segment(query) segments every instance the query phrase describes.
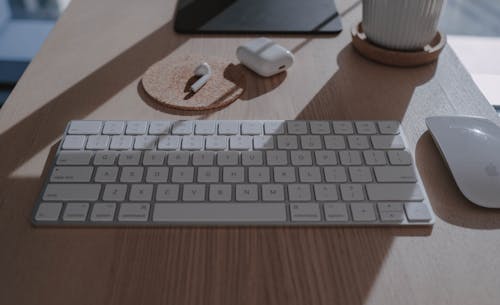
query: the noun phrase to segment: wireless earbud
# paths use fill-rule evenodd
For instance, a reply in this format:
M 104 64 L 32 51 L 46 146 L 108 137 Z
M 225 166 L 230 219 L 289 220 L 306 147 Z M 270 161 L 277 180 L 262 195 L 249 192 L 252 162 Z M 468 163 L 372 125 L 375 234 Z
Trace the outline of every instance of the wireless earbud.
M 191 88 L 190 88 L 193 93 L 198 91 L 203 85 L 205 85 L 211 76 L 211 69 L 207 62 L 205 62 L 196 67 L 196 68 L 194 72 L 195 75 L 200 77 L 195 83 L 191 85 Z

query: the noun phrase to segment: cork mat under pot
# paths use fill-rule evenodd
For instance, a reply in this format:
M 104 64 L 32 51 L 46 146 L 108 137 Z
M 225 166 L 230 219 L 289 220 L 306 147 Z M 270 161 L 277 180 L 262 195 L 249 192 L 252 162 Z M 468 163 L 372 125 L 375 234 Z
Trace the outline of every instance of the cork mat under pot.
M 226 60 L 216 57 L 204 57 L 198 56 L 176 57 L 166 57 L 152 66 L 144 73 L 142 80 L 142 84 L 146 92 L 157 102 L 168 107 L 184 110 L 204 110 L 220 108 L 229 105 L 240 97 L 244 93 L 246 83 L 245 76 L 245 72 L 240 65 L 234 65 Z M 212 75 L 208 82 L 196 93 L 190 92 L 190 86 L 200 77 L 194 76 L 194 71 L 197 66 L 206 61 L 210 66 L 212 71 Z

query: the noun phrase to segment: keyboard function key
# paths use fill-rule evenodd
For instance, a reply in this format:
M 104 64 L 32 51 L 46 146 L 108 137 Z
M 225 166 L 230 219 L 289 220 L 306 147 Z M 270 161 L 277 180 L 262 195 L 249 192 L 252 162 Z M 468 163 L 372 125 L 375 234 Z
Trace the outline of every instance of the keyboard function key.
M 175 121 L 173 124 L 172 130 L 172 134 L 175 135 L 191 135 L 193 132 L 193 121 Z
M 88 137 L 87 143 L 86 145 L 86 149 L 91 150 L 104 150 L 108 148 L 110 140 L 110 136 L 99 136 L 93 135 Z
M 334 121 L 332 122 L 334 133 L 337 134 L 344 135 L 349 134 L 353 134 L 354 132 L 353 125 L 352 127 L 352 122 L 348 121 Z
M 107 135 L 118 135 L 123 134 L 125 127 L 125 122 L 123 121 L 106 121 L 104 124 L 103 131 L 102 129 L 102 134 Z
M 288 134 L 307 134 L 307 123 L 304 121 L 287 121 L 287 126 Z
M 399 122 L 395 121 L 379 121 L 378 124 L 379 129 L 382 135 L 383 134 L 399 134 L 399 130 L 400 126 Z
M 285 121 L 266 121 L 264 124 L 264 133 L 267 135 L 275 135 L 284 134 L 285 132 Z
M 102 123 L 101 121 L 88 121 L 82 120 L 84 121 L 72 121 L 68 130 L 68 134 L 81 135 L 92 135 L 99 134 L 101 129 Z
M 243 121 L 241 125 L 241 134 L 244 135 L 258 135 L 262 134 L 262 123 L 259 121 Z
M 225 120 L 227 121 L 219 121 L 218 124 L 218 134 L 221 135 L 236 135 L 240 133 L 240 125 L 238 121 L 229 121 Z
M 148 122 L 144 121 L 128 121 L 126 125 L 126 131 L 125 133 L 129 135 L 141 135 L 146 134 L 147 129 L 148 125 Z
M 330 134 L 331 132 L 330 126 L 329 122 L 325 121 L 310 121 L 309 123 L 310 125 L 312 135 L 313 134 Z
M 207 120 L 201 121 L 201 120 L 195 122 L 195 134 L 200 135 L 215 135 L 216 133 L 216 121 Z
M 355 122 L 356 129 L 358 134 L 375 134 L 377 133 L 377 129 L 375 124 L 374 122 L 366 121 L 359 121 Z
M 149 134 L 152 135 L 167 135 L 171 129 L 172 123 L 171 121 L 153 121 L 151 122 L 150 123 L 149 130 Z

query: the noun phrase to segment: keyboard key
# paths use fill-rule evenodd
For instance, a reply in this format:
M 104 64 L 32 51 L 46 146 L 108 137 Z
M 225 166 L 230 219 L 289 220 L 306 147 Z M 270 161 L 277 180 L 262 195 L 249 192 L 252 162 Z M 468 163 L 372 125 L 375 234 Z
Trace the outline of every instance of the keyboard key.
M 150 150 L 156 147 L 156 143 L 157 137 L 155 136 L 136 136 L 135 138 L 134 145 L 134 149 L 139 150 Z
M 149 215 L 150 203 L 122 203 L 119 208 L 118 221 L 123 222 L 147 222 Z
M 101 184 L 48 184 L 45 189 L 43 197 L 43 200 L 48 201 L 97 201 L 101 187 Z
M 141 181 L 143 176 L 144 168 L 142 167 L 137 166 L 135 167 L 123 167 L 121 173 L 120 182 L 131 183 L 136 183 Z
M 277 136 L 277 145 L 278 149 L 284 149 L 289 150 L 294 149 L 298 149 L 298 147 L 297 136 Z
M 329 122 L 325 121 L 311 121 L 310 123 L 311 133 L 314 134 L 330 134 L 331 132 Z
M 91 150 L 103 150 L 108 148 L 110 140 L 109 136 L 98 136 L 92 135 L 94 136 L 89 136 L 87 140 L 86 149 Z
M 275 167 L 274 170 L 274 181 L 277 182 L 283 183 L 284 182 L 296 182 L 295 168 L 293 167 Z
M 182 140 L 182 149 L 185 150 L 202 150 L 204 147 L 204 140 L 203 136 L 184 136 Z
M 290 156 L 291 154 L 291 159 L 292 165 L 300 166 L 303 165 L 312 165 L 312 155 L 310 151 L 291 151 Z
M 264 133 L 267 135 L 273 135 L 284 134 L 285 130 L 285 121 L 266 121 L 264 124 Z
M 162 167 L 149 167 L 147 168 L 146 181 L 148 183 L 165 183 L 167 182 L 169 170 L 168 167 Z M 136 199 L 132 199 L 130 200 L 134 200 Z
M 62 209 L 62 203 L 60 202 L 42 202 L 39 206 L 37 212 L 34 217 L 36 221 L 57 221 L 59 218 L 60 213 Z
M 118 155 L 118 152 L 110 151 L 99 151 L 95 153 L 94 161 L 94 165 L 113 165 Z
M 200 135 L 215 135 L 216 133 L 216 122 L 207 120 L 208 121 L 196 121 L 195 126 L 195 134 Z
M 252 148 L 252 137 L 248 136 L 232 136 L 229 138 L 230 148 L 232 150 L 248 150 Z
M 344 201 L 360 201 L 365 199 L 362 185 L 358 184 L 341 184 L 340 187 L 341 194 Z
M 153 213 L 153 222 L 184 222 L 207 223 L 267 223 L 286 222 L 286 212 L 284 204 L 276 203 L 270 203 L 266 204 L 258 203 L 213 203 L 209 204 L 201 203 L 185 203 L 181 204 L 156 204 Z
M 399 135 L 390 136 L 388 135 L 378 135 L 376 136 L 371 136 L 371 138 L 372 144 L 375 149 L 404 149 L 405 147 L 403 140 Z
M 205 199 L 205 185 L 201 184 L 186 184 L 188 185 L 184 185 L 183 192 L 183 201 L 193 202 L 198 201 L 204 201 Z
M 159 150 L 177 150 L 180 144 L 180 137 L 178 136 L 163 136 L 159 138 L 158 147 Z
M 352 136 L 347 136 L 347 138 L 349 145 L 350 149 L 369 149 L 370 146 L 368 140 L 367 136 L 359 135 L 350 135 Z
M 91 177 L 93 172 L 93 167 L 89 166 L 55 166 L 50 177 L 50 182 L 90 182 Z
M 104 128 L 103 126 L 102 134 L 109 135 L 119 135 L 123 133 L 124 131 L 125 126 L 125 122 L 121 121 L 108 121 L 104 123 Z
M 220 121 L 218 124 L 218 133 L 221 135 L 234 135 L 239 134 L 240 130 L 240 126 L 238 121 Z
M 253 139 L 254 149 L 257 150 L 267 150 L 274 149 L 274 141 L 272 136 L 254 136 Z
M 102 123 L 101 121 L 72 121 L 68 130 L 68 134 L 84 135 L 88 135 L 99 134 L 101 129 Z
M 376 134 L 377 132 L 376 126 L 374 122 L 366 121 L 357 121 L 359 122 L 355 122 L 356 129 L 358 134 Z
M 174 167 L 172 171 L 172 182 L 177 183 L 192 183 L 193 181 L 194 172 L 194 168 L 192 167 Z
M 265 184 L 263 185 L 262 186 L 262 200 L 265 201 L 283 201 L 285 200 L 284 193 L 284 186 L 280 184 Z
M 126 194 L 127 190 L 127 185 L 125 184 L 107 184 L 104 191 L 102 200 L 107 201 L 113 201 L 117 202 L 124 201 L 125 199 Z
M 199 167 L 198 170 L 198 177 L 197 182 L 202 183 L 215 183 L 219 181 L 219 167 Z
M 388 151 L 387 154 L 389 158 L 390 163 L 393 165 L 411 165 L 412 163 L 412 158 L 409 152 L 400 150 L 394 150 L 392 151 Z
M 374 171 L 376 178 L 378 182 L 416 182 L 416 174 L 412 166 L 379 166 L 378 167 L 374 167 Z
M 262 123 L 258 121 L 243 121 L 241 125 L 241 134 L 244 135 L 258 135 L 262 134 Z
M 116 204 L 114 203 L 95 203 L 92 210 L 91 214 L 90 219 L 93 222 L 109 222 L 113 221 L 116 208 Z
M 379 129 L 382 134 L 399 134 L 399 126 L 400 126 L 399 122 L 395 121 L 379 121 L 378 124 Z
M 308 184 L 289 184 L 288 187 L 288 195 L 289 201 L 311 201 L 312 196 L 311 195 L 310 185 Z
M 343 134 L 341 135 L 349 134 L 353 134 L 354 132 L 352 124 L 352 122 L 348 121 L 334 121 L 332 122 L 334 133 L 337 134 Z
M 236 186 L 236 201 L 245 202 L 257 201 L 258 199 L 258 192 L 257 185 L 253 184 L 239 184 L 237 185 Z
M 359 151 L 340 151 L 339 154 L 340 160 L 342 165 L 348 165 L 346 166 L 355 165 L 361 165 L 362 163 L 361 156 Z
M 425 221 L 429 221 L 433 218 L 432 217 L 426 205 L 422 203 L 410 202 L 406 202 L 404 205 L 407 217 L 410 222 Z
M 337 159 L 336 155 L 334 151 L 315 151 L 315 154 L 316 164 L 321 165 L 336 165 L 337 163 Z
M 143 165 L 163 165 L 166 156 L 165 152 L 161 151 L 145 151 L 144 154 L 143 161 Z
M 59 165 L 88 165 L 92 156 L 92 152 L 84 151 L 61 151 L 58 156 L 57 159 L 56 164 Z
M 242 165 L 248 166 L 257 165 L 263 165 L 263 153 L 259 151 L 250 151 L 246 152 L 242 152 L 241 156 L 242 158 Z
M 207 136 L 206 139 L 205 149 L 208 150 L 225 150 L 227 147 L 227 137 L 225 136 Z
M 359 166 L 352 166 L 354 167 L 349 167 L 349 171 L 350 177 L 352 182 L 370 182 L 372 181 L 372 177 L 370 169 L 371 168 Z
M 153 192 L 153 185 L 151 184 L 133 184 L 131 187 L 129 198 L 130 201 L 151 201 L 152 196 Z
M 139 165 L 140 162 L 141 152 L 137 151 L 125 151 L 119 153 L 118 165 Z
M 148 123 L 145 121 L 128 121 L 126 125 L 126 132 L 124 132 L 128 135 L 141 135 L 146 134 L 147 128 Z
M 362 203 L 352 203 L 350 204 L 352 215 L 354 221 L 365 222 L 377 221 L 376 220 L 376 215 L 373 204 L 368 202 L 364 202 Z
M 79 150 L 84 148 L 86 140 L 86 136 L 66 136 L 63 143 L 62 148 L 62 149 L 71 150 Z
M 213 165 L 214 163 L 215 153 L 210 151 L 198 151 L 193 153 L 192 162 L 194 166 L 202 166 Z
M 314 185 L 314 189 L 315 199 L 318 201 L 337 201 L 338 199 L 337 189 L 335 184 L 316 184 Z
M 239 152 L 231 151 L 226 151 L 222 152 L 217 153 L 217 164 L 222 166 L 231 165 L 238 165 L 239 159 Z
M 268 151 L 267 153 L 266 151 L 266 156 L 267 164 L 273 166 L 286 165 L 288 164 L 288 160 L 287 153 L 286 151 Z
M 287 126 L 288 134 L 307 134 L 307 125 L 305 121 L 287 121 Z
M 347 181 L 347 177 L 346 172 L 344 167 L 336 166 L 332 167 L 324 167 L 324 173 L 326 182 L 345 182 Z
M 294 203 L 290 204 L 290 208 L 291 220 L 294 222 L 319 222 L 321 219 L 321 217 L 318 203 Z
M 227 184 L 219 184 L 215 185 L 210 185 L 209 194 L 209 200 L 213 202 L 230 201 L 232 197 L 232 190 L 231 185 Z
M 190 153 L 189 152 L 183 151 L 175 151 L 173 152 L 169 152 L 167 156 L 167 164 L 170 165 L 188 165 Z
M 154 135 L 167 135 L 169 132 L 172 125 L 172 122 L 170 121 L 153 121 L 150 123 L 149 130 L 149 134 Z
M 381 184 L 367 184 L 366 188 L 369 200 L 374 201 L 421 201 L 424 199 L 422 191 L 418 184 L 408 183 L 385 183 Z
M 325 203 L 323 207 L 324 207 L 324 210 L 326 221 L 331 222 L 346 222 L 350 219 L 349 218 L 347 207 L 347 205 L 348 204 L 339 202 L 340 203 Z
M 254 183 L 269 183 L 270 181 L 270 168 L 266 167 L 249 167 L 248 170 L 249 182 Z
M 177 201 L 179 196 L 179 185 L 177 184 L 161 184 L 157 186 L 156 197 L 156 201 L 162 202 L 167 201 L 171 202 L 172 201 Z
M 242 167 L 224 167 L 223 170 L 223 182 L 228 183 L 240 183 L 244 182 L 244 168 Z
M 325 145 L 326 149 L 336 150 L 345 149 L 346 147 L 346 145 L 345 140 L 343 136 L 335 135 L 330 135 L 328 136 L 324 136 Z
M 320 169 L 319 167 L 299 167 L 299 176 L 300 182 L 311 183 L 317 182 L 321 182 L 321 178 Z
M 172 134 L 175 135 L 191 135 L 193 132 L 193 121 L 175 121 L 173 124 L 172 130 Z
M 104 183 L 116 182 L 117 177 L 119 168 L 115 167 L 104 166 L 102 167 L 97 167 L 96 173 L 94 178 L 95 182 L 106 182 Z
M 305 149 L 321 149 L 322 147 L 321 139 L 320 136 L 309 135 L 307 136 L 300 136 L 302 148 Z
M 111 140 L 110 149 L 115 150 L 130 150 L 133 144 L 133 137 L 131 136 L 112 136 Z
M 63 214 L 62 218 L 64 221 L 73 222 L 82 222 L 86 220 L 87 215 L 89 207 L 89 203 L 67 203 Z
M 367 165 L 385 165 L 387 162 L 385 157 L 385 153 L 382 151 L 368 150 L 370 151 L 363 151 L 363 156 Z

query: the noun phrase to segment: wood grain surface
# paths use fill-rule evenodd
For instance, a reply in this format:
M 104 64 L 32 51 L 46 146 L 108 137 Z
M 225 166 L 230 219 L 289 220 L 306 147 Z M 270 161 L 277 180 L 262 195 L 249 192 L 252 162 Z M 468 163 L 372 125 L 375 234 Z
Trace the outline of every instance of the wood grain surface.
M 500 295 L 500 212 L 476 208 L 460 194 L 426 130 L 424 117 L 440 114 L 473 114 L 495 119 L 495 114 L 451 50 L 446 46 L 437 64 L 411 69 L 391 68 L 368 61 L 356 53 L 350 44 L 350 27 L 361 20 L 360 1 L 336 0 L 345 30 L 337 36 L 272 36 L 274 40 L 295 52 L 296 63 L 283 77 L 266 80 L 247 77 L 247 89 L 240 100 L 219 111 L 187 114 L 153 107 L 139 87 L 140 78 L 150 65 L 166 57 L 201 52 L 235 61 L 235 48 L 251 36 L 191 36 L 174 34 L 172 23 L 175 1 L 73 0 L 0 112 L 0 304 L 94 304 L 170 304 L 174 305 L 193 304 L 372 304 L 499 304 Z M 178 118 L 250 119 L 401 119 L 433 207 L 438 217 L 432 230 L 417 228 L 294 228 L 210 227 L 133 229 L 67 228 L 33 228 L 29 219 L 48 165 L 68 119 L 174 119 Z

